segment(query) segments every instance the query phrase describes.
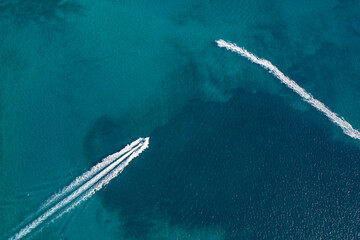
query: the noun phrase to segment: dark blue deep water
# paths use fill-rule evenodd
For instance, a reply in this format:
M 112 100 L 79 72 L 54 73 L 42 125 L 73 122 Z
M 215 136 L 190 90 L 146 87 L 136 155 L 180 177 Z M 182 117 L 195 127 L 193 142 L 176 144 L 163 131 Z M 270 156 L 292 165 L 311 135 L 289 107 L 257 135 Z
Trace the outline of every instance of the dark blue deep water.
M 92 198 L 52 224 L 43 223 L 44 229 L 30 233 L 30 239 L 161 239 L 214 239 L 219 240 L 274 239 L 360 239 L 360 143 L 344 134 L 340 129 L 261 67 L 216 45 L 214 40 L 223 39 L 234 42 L 259 56 L 267 59 L 332 110 L 350 122 L 354 128 L 360 128 L 360 2 L 354 0 L 308 1 L 300 0 L 178 1 L 50 0 L 2 0 L 0 4 L 0 238 L 6 238 L 15 232 L 16 226 L 50 196 L 106 156 L 117 151 L 138 137 L 150 137 L 150 146 L 115 179 Z
M 322 125 L 318 123 L 327 120 L 314 111 L 309 111 L 307 116 L 288 107 L 283 99 L 265 94 L 250 94 L 243 90 L 237 90 L 232 99 L 226 103 L 206 103 L 195 101 L 185 107 L 182 112 L 172 119 L 163 127 L 155 129 L 151 135 L 151 148 L 143 156 L 144 160 L 136 162 L 117 180 L 117 184 L 103 194 L 106 204 L 113 208 L 120 208 L 125 218 L 126 231 L 129 236 L 136 236 L 143 240 L 151 227 L 154 216 L 167 219 L 171 224 L 192 227 L 220 227 L 226 231 L 226 239 L 289 239 L 293 238 L 308 239 L 331 238 L 335 236 L 346 239 L 356 238 L 360 229 L 358 225 L 359 193 L 359 161 L 360 151 L 355 147 L 336 141 L 329 140 L 330 123 Z

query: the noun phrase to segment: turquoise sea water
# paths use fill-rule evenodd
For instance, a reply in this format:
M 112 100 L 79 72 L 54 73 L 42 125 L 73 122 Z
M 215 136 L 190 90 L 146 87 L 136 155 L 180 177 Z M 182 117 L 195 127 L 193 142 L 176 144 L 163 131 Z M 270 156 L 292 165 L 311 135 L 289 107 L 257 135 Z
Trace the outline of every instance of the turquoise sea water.
M 287 1 L 283 0 L 199 1 L 80 1 L 4 0 L 0 5 L 0 237 L 7 237 L 18 224 L 52 194 L 104 157 L 120 149 L 126 144 L 141 136 L 150 136 L 150 147 L 129 165 L 124 172 L 90 200 L 41 231 L 32 233 L 33 239 L 326 239 L 359 239 L 360 235 L 359 143 L 345 135 L 323 115 L 313 109 L 267 72 L 237 55 L 215 46 L 214 39 L 229 40 L 268 60 L 356 128 L 360 128 L 360 16 L 360 3 L 356 1 Z

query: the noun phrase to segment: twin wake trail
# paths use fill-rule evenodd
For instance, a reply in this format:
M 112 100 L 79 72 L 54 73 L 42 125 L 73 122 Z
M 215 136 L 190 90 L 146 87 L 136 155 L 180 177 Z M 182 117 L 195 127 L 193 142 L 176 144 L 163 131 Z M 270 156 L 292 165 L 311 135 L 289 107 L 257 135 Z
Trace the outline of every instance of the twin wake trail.
M 60 213 L 53 221 L 71 210 L 90 197 L 106 185 L 114 178 L 129 164 L 131 160 L 135 158 L 148 147 L 149 142 L 149 138 L 138 139 L 119 152 L 111 155 L 95 166 L 87 172 L 73 181 L 70 185 L 66 187 L 58 193 L 49 198 L 42 207 L 45 208 L 60 198 L 65 197 L 64 199 L 57 203 L 32 222 L 22 229 L 10 239 L 20 239 L 24 237 L 59 210 L 67 205 L 80 196 L 81 197 Z M 66 196 L 69 192 L 73 192 L 70 195 Z M 97 175 L 94 174 L 100 171 Z M 86 193 L 82 196 L 81 196 L 84 192 Z M 79 185 L 79 188 L 75 190 Z
M 52 196 L 43 203 L 37 211 L 29 216 L 17 226 L 22 227 L 32 219 L 39 215 L 48 208 L 55 203 L 66 196 L 69 193 L 74 190 L 79 186 L 90 179 L 92 177 L 108 165 L 136 146 L 140 143 L 141 138 L 140 138 L 127 145 L 120 151 L 108 156 L 107 157 L 77 178 L 72 182 L 57 193 Z
M 94 166 L 89 170 L 78 177 L 66 187 L 64 188 L 59 192 L 50 197 L 40 208 L 41 209 L 45 209 L 56 201 L 60 199 L 75 188 L 79 186 L 100 171 L 106 166 L 108 165 L 117 159 L 125 153 L 132 149 L 139 144 L 140 140 L 140 138 L 129 144 L 123 148 L 123 149 L 118 152 L 108 156 L 102 160 L 103 161 L 99 163 Z
M 224 47 L 229 50 L 236 53 L 261 66 L 267 70 L 280 80 L 284 84 L 291 89 L 296 93 L 306 102 L 307 102 L 319 111 L 323 113 L 327 117 L 335 124 L 339 126 L 343 131 L 347 135 L 355 139 L 360 139 L 360 132 L 352 127 L 353 126 L 344 119 L 345 118 L 340 117 L 321 102 L 313 97 L 313 96 L 295 82 L 285 75 L 276 67 L 269 61 L 265 59 L 260 58 L 243 48 L 239 47 L 235 44 L 220 39 L 215 41 L 219 47 Z
M 123 171 L 124 168 L 129 164 L 132 159 L 137 157 L 141 152 L 147 148 L 148 148 L 148 144 L 147 144 L 140 147 L 139 151 L 134 152 L 131 156 L 121 163 L 120 163 L 118 167 L 117 167 L 103 179 L 97 183 L 94 187 L 89 190 L 79 199 L 73 203 L 56 217 L 54 220 L 58 219 L 60 217 L 64 214 L 75 208 L 77 206 L 82 202 L 85 201 L 107 184 L 114 178 Z

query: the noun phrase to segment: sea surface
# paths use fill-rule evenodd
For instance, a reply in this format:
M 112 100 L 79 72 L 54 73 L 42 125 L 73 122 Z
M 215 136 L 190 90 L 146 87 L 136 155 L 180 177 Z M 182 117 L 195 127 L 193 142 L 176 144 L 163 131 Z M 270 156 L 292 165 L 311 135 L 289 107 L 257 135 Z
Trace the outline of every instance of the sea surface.
M 0 8 L 0 238 L 10 237 L 20 222 L 36 210 L 43 201 L 102 159 L 139 137 L 150 137 L 150 146 L 115 179 L 91 199 L 53 223 L 28 235 L 33 239 L 128 239 L 132 240 L 199 239 L 213 240 L 278 239 L 360 239 L 360 142 L 344 134 L 341 130 L 265 70 L 238 55 L 217 46 L 214 40 L 221 39 L 228 40 L 269 61 L 335 112 L 346 119 L 356 130 L 360 127 L 360 2 L 356 0 L 241 0 L 151 1 L 101 0 L 1 0 Z

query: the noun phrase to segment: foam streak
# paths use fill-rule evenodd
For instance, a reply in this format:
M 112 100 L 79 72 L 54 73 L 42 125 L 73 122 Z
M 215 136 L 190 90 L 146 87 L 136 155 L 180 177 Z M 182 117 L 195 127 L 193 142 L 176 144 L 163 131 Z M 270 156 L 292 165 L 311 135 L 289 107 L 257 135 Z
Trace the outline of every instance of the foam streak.
M 111 155 L 107 156 L 107 157 L 77 178 L 72 182 L 57 193 L 56 193 L 48 199 L 41 205 L 37 211 L 33 213 L 21 222 L 18 225 L 17 231 L 24 226 L 32 219 L 40 215 L 44 211 L 55 203 L 63 198 L 68 194 L 73 191 L 82 184 L 88 180 L 108 165 L 139 144 L 140 138 L 127 145 L 121 150 Z
M 313 97 L 313 96 L 295 82 L 285 75 L 276 67 L 269 61 L 265 59 L 260 58 L 243 48 L 239 47 L 235 44 L 220 39 L 215 41 L 219 47 L 223 47 L 242 56 L 246 58 L 252 62 L 258 64 L 271 73 L 276 77 L 284 84 L 291 89 L 300 96 L 303 100 L 307 102 L 330 119 L 332 122 L 340 127 L 346 135 L 356 139 L 360 139 L 360 132 L 352 127 L 344 118 L 340 117 L 321 102 Z
M 137 156 L 143 150 L 148 147 L 148 138 L 146 138 L 144 143 L 138 145 L 136 144 L 134 145 L 136 146 L 124 155 L 112 163 L 99 173 L 88 181 L 62 200 L 49 209 L 39 217 L 31 223 L 22 229 L 16 234 L 9 239 L 18 239 L 22 238 L 31 232 L 35 228 L 37 227 L 51 216 L 60 209 L 70 203 L 86 191 L 96 183 L 110 172 L 125 159 L 132 155 L 132 159 Z M 98 185 L 97 189 L 94 193 L 99 190 L 108 183 L 108 181 L 106 184 Z M 122 169 L 130 162 L 126 160 L 127 163 Z M 94 194 L 92 193 L 89 197 Z M 106 177 L 103 179 L 107 179 Z
M 50 197 L 41 207 L 40 209 L 44 209 L 67 194 L 72 191 L 86 181 L 103 169 L 105 167 L 127 152 L 139 144 L 139 142 L 140 138 L 129 144 L 126 146 L 121 150 L 120 151 L 108 156 L 89 170 L 78 177 L 66 187 L 64 188 L 59 192 Z
M 117 177 L 130 162 L 131 160 L 135 158 L 143 151 L 147 148 L 148 148 L 148 143 L 147 143 L 142 146 L 141 146 L 139 150 L 135 152 L 128 158 L 121 163 L 110 173 L 100 181 L 97 183 L 82 196 L 77 200 L 74 202 L 67 208 L 58 215 L 54 220 L 54 221 L 59 218 L 64 214 L 68 212 L 85 201 L 98 191 L 109 183 L 113 178 Z

